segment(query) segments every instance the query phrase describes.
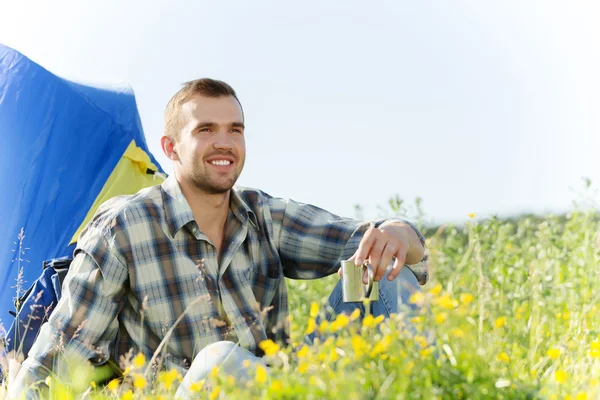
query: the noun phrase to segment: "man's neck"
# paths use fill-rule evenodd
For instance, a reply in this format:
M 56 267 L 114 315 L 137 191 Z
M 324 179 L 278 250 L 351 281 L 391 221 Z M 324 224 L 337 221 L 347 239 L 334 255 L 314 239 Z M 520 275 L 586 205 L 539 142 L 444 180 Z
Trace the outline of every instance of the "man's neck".
M 224 235 L 225 227 L 230 207 L 230 191 L 220 194 L 209 194 L 204 192 L 185 182 L 179 181 L 182 192 L 190 207 L 195 220 L 199 228 L 211 241 L 216 247 L 220 250 Z

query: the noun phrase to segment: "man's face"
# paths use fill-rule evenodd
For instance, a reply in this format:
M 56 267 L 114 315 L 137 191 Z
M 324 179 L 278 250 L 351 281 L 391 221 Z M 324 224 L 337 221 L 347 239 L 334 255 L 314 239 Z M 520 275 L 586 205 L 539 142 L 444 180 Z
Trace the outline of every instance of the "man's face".
M 232 188 L 242 171 L 245 160 L 245 143 L 243 117 L 241 108 L 237 100 L 232 96 L 225 96 L 214 98 L 196 96 L 182 105 L 181 114 L 181 130 L 179 139 L 174 146 L 178 159 L 174 165 L 177 176 L 207 194 L 217 194 L 224 193 Z

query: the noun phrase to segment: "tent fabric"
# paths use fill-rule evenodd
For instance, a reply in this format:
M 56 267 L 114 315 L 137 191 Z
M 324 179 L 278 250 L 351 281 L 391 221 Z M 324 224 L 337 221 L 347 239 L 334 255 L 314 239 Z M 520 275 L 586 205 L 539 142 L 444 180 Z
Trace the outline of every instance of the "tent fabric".
M 164 172 L 147 147 L 133 91 L 129 88 L 103 88 L 80 84 L 58 77 L 15 50 L 0 44 L 0 136 L 2 143 L 0 150 L 0 322 L 6 329 L 14 319 L 9 313 L 14 307 L 14 299 L 32 285 L 42 274 L 43 260 L 72 255 L 73 240 L 100 203 L 114 195 L 134 193 L 141 188 L 161 183 Z M 21 291 L 17 294 L 16 281 L 20 281 Z

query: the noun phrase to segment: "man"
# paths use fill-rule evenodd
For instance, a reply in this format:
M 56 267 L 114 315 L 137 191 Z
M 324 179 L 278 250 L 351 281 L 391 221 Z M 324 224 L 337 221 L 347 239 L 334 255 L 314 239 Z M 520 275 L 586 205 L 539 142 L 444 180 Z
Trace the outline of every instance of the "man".
M 168 103 L 165 114 L 165 131 L 161 141 L 163 151 L 173 163 L 174 173 L 162 184 L 143 190 L 132 196 L 117 197 L 103 204 L 80 237 L 69 272 L 63 286 L 62 298 L 38 337 L 13 386 L 20 389 L 29 382 L 42 380 L 55 368 L 54 359 L 60 353 L 73 353 L 98 366 L 112 359 L 118 361 L 132 349 L 134 354 L 140 352 L 150 360 L 172 326 L 161 352 L 162 365 L 188 368 L 200 351 L 219 343 L 237 343 L 252 354 L 261 355 L 258 343 L 267 339 L 286 341 L 288 337 L 286 318 L 288 311 L 285 277 L 297 279 L 315 279 L 335 273 L 341 260 L 352 259 L 358 264 L 368 261 L 374 270 L 375 279 L 394 293 L 392 283 L 406 264 L 418 264 L 424 257 L 423 237 L 405 221 L 393 220 L 370 223 L 341 218 L 314 206 L 273 197 L 259 190 L 233 187 L 243 168 L 245 160 L 244 116 L 241 105 L 233 89 L 224 82 L 202 78 L 186 84 Z M 421 272 L 414 267 L 415 274 L 423 284 L 427 278 L 426 266 Z M 341 307 L 331 300 L 337 312 L 346 311 Z M 373 313 L 389 314 L 389 309 L 378 310 Z M 331 298 L 339 298 L 339 285 Z M 397 295 L 389 302 L 397 304 Z

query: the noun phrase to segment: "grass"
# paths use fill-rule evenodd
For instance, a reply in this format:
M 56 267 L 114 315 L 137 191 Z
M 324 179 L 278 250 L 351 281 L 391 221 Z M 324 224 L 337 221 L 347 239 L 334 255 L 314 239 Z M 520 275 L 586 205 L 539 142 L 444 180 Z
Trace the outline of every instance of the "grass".
M 580 211 L 563 217 L 527 218 L 507 222 L 495 218 L 479 221 L 473 218 L 463 226 L 440 229 L 427 235 L 433 277 L 422 293 L 412 296 L 411 302 L 427 306 L 432 311 L 410 316 L 403 312 L 385 322 L 371 317 L 361 322 L 351 316 L 339 317 L 334 323 L 315 326 L 314 318 L 322 309 L 338 275 L 316 281 L 289 281 L 292 339 L 300 347 L 305 332 L 315 329 L 323 333 L 323 340 L 295 351 L 270 342 L 263 344 L 267 357 L 278 366 L 268 373 L 260 368 L 253 372 L 254 380 L 242 386 L 217 370 L 193 388 L 198 398 L 263 398 L 286 399 L 306 398 L 383 399 L 600 399 L 600 319 L 598 315 L 600 304 L 600 224 L 595 211 Z M 52 398 L 63 399 L 84 397 L 98 399 L 132 398 L 171 399 L 181 376 L 175 371 L 164 371 L 151 383 L 141 374 L 148 363 L 144 358 L 133 358 L 124 382 L 113 381 L 107 386 L 96 385 L 83 367 L 78 368 L 67 385 L 53 378 L 49 380 Z M 416 326 L 417 332 L 407 329 L 408 324 Z M 432 332 L 436 341 L 429 340 Z

